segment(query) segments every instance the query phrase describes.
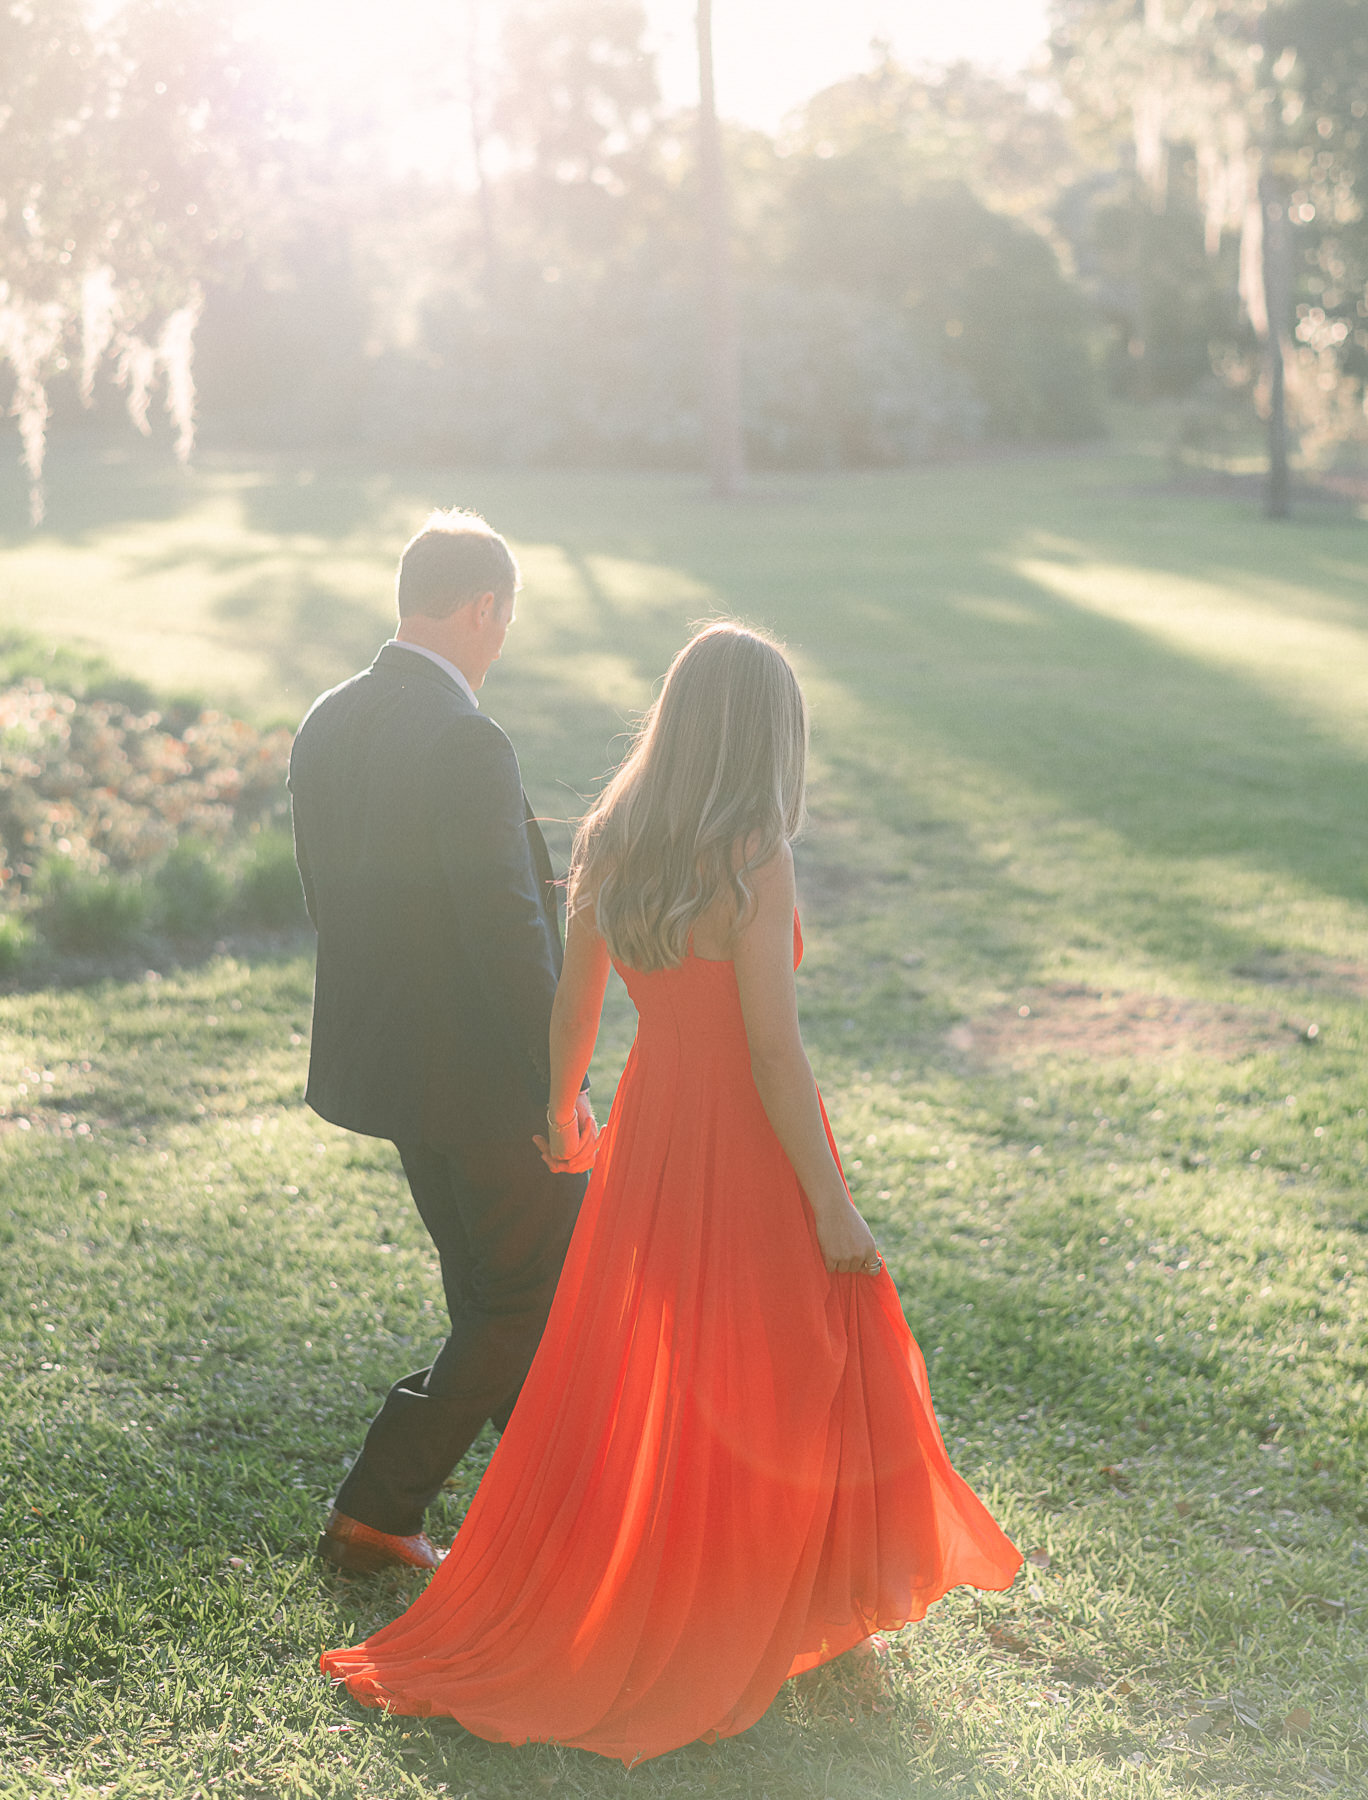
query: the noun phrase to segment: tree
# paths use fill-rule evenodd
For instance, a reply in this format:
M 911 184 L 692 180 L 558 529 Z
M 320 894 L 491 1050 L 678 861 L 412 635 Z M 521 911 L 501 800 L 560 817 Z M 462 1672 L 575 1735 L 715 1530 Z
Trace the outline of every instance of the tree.
M 644 48 L 645 12 L 637 0 L 516 0 L 503 25 L 498 97 L 491 109 L 492 126 L 506 147 L 511 165 L 508 209 L 517 220 L 524 242 L 539 264 L 554 265 L 560 253 L 601 262 L 613 254 L 621 222 L 621 200 L 644 176 L 661 103 L 654 65 Z
M 202 301 L 201 274 L 234 231 L 241 141 L 260 104 L 231 43 L 229 10 L 209 0 L 127 0 L 97 27 L 81 0 L 0 0 L 0 358 L 10 369 L 35 524 L 43 515 L 42 477 L 52 380 L 72 370 L 88 404 L 101 366 L 111 365 L 137 429 L 148 431 L 151 391 L 160 377 L 180 456 L 188 455 L 194 433 L 193 336 Z
M 1088 172 L 1060 109 L 1040 104 L 1023 84 L 1001 79 L 965 62 L 935 72 L 919 72 L 900 64 L 886 44 L 875 43 L 872 67 L 823 89 L 806 102 L 785 135 L 784 149 L 789 156 L 827 158 L 862 151 L 891 159 L 904 188 L 908 179 L 963 182 L 986 206 L 1048 232 L 1061 194 Z
M 1286 35 L 1297 59 L 1287 78 L 1295 96 L 1299 153 L 1296 179 L 1289 195 L 1289 211 L 1305 250 L 1295 262 L 1296 366 L 1299 390 L 1320 400 L 1314 427 L 1329 438 L 1353 425 L 1363 430 L 1365 394 L 1368 390 L 1368 230 L 1364 216 L 1368 203 L 1368 13 L 1359 0 L 1296 0 L 1283 13 Z
M 914 75 L 883 54 L 871 71 L 828 88 L 809 103 L 790 135 L 781 198 L 784 273 L 806 287 L 877 297 L 909 319 L 932 354 L 972 382 L 994 434 L 1010 438 L 1077 438 L 1099 429 L 1082 305 L 1061 268 L 1056 244 L 1042 229 L 1071 167 L 1068 155 L 1051 175 L 1052 149 L 1063 129 L 1057 118 L 1042 117 L 1014 90 L 960 68 L 937 80 Z
M 1230 363 L 1250 352 L 1249 332 L 1236 296 L 1234 247 L 1227 242 L 1216 257 L 1205 253 L 1202 216 L 1188 180 L 1174 181 L 1163 211 L 1157 210 L 1129 171 L 1110 170 L 1080 181 L 1063 199 L 1057 213 L 1078 280 L 1103 328 L 1102 367 L 1110 392 L 1127 400 L 1187 399 L 1212 387 L 1214 356 Z
M 1362 6 L 1349 0 L 1143 0 L 1055 0 L 1054 52 L 1064 86 L 1085 119 L 1129 123 L 1135 167 L 1157 209 L 1165 206 L 1171 193 L 1173 152 L 1194 156 L 1207 251 L 1214 256 L 1228 235 L 1238 244 L 1238 293 L 1248 321 L 1264 348 L 1270 467 L 1264 505 L 1274 517 L 1288 509 L 1286 391 L 1294 357 L 1293 317 L 1309 318 L 1296 304 L 1324 231 L 1305 233 L 1319 211 L 1308 189 L 1333 183 L 1340 223 L 1355 224 L 1360 208 L 1351 152 L 1359 147 L 1352 106 L 1362 99 L 1368 48 Z M 1315 94 L 1324 104 L 1313 111 L 1308 102 Z
M 745 484 L 745 464 L 741 417 L 738 339 L 731 255 L 728 196 L 716 104 L 712 47 L 712 0 L 698 0 L 696 17 L 700 86 L 698 125 L 700 192 L 707 358 L 706 376 L 710 474 L 713 492 L 722 498 L 740 494 Z

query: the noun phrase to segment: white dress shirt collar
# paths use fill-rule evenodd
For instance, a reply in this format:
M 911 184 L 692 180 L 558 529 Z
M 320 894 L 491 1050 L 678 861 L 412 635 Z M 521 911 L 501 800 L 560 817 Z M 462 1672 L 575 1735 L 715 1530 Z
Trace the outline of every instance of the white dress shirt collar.
M 459 667 L 433 650 L 413 643 L 391 638 L 383 648 L 397 648 L 415 653 L 426 658 L 451 677 L 475 707 L 479 709 L 479 701 L 467 678 Z

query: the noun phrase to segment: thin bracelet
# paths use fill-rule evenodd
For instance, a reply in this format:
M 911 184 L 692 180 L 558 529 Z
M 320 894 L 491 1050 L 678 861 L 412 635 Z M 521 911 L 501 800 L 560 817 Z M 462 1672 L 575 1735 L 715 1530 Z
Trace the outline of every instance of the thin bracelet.
M 573 1112 L 567 1119 L 559 1120 L 554 1118 L 549 1107 L 546 1112 L 547 1123 L 553 1129 L 565 1129 L 577 1119 L 577 1112 Z

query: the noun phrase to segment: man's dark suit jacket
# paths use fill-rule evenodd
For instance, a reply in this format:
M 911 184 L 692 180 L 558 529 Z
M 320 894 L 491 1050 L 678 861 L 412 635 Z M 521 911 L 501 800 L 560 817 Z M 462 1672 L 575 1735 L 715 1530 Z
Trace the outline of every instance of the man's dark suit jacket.
M 298 731 L 289 765 L 298 862 L 318 941 L 313 1030 L 306 1100 L 325 1120 L 361 1133 L 445 1149 L 526 1134 L 543 1114 L 549 1082 L 548 1024 L 561 958 L 557 905 L 547 848 L 523 795 L 517 760 L 507 737 L 434 662 L 411 650 L 387 644 L 371 668 L 319 698 Z

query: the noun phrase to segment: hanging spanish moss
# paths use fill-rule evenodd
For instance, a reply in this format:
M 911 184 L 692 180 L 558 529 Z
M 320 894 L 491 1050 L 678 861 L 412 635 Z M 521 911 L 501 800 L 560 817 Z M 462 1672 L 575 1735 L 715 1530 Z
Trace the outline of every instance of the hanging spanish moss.
M 1303 102 L 1292 81 L 1298 53 L 1275 43 L 1266 0 L 1146 0 L 1141 10 L 1118 5 L 1108 55 L 1083 66 L 1082 83 L 1103 115 L 1129 109 L 1136 173 L 1155 210 L 1164 210 L 1169 193 L 1171 149 L 1193 155 L 1207 253 L 1215 257 L 1228 237 L 1236 245 L 1239 305 L 1263 348 L 1264 369 L 1254 391 L 1269 424 L 1268 512 L 1279 517 L 1288 509 L 1286 396 L 1288 367 L 1299 359 L 1291 340 L 1293 306 L 1289 199 L 1287 190 L 1288 132 L 1300 116 Z
M 63 338 L 66 319 L 62 308 L 55 303 L 32 304 L 13 294 L 8 284 L 0 282 L 0 357 L 9 365 L 15 381 L 11 412 L 19 424 L 24 465 L 30 478 L 30 518 L 35 525 L 42 522 L 44 507 L 42 480 L 47 428 L 50 411 L 46 380 Z
M 193 367 L 194 332 L 202 309 L 202 293 L 196 284 L 191 284 L 184 303 L 165 316 L 154 338 L 146 334 L 146 325 L 126 323 L 127 311 L 111 269 L 99 266 L 71 287 L 69 299 L 29 303 L 0 280 L 0 362 L 8 365 L 15 383 L 10 412 L 19 427 L 23 464 L 29 479 L 29 517 L 36 528 L 45 517 L 44 470 L 51 405 L 48 391 L 52 379 L 69 367 L 78 337 L 79 394 L 86 407 L 93 404 L 96 374 L 104 363 L 112 362 L 115 381 L 125 390 L 129 419 L 143 435 L 151 434 L 150 410 L 155 390 L 160 380 L 165 410 L 175 429 L 175 451 L 183 463 L 193 449 L 195 418 Z

